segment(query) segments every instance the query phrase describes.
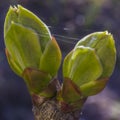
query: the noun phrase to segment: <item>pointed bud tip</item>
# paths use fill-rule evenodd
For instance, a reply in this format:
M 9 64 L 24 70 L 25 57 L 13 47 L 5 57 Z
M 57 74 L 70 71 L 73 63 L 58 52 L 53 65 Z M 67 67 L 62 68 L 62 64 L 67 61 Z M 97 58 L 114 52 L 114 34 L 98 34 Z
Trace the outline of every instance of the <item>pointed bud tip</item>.
M 103 36 L 109 38 L 114 39 L 112 34 L 106 30 L 106 31 L 103 32 L 105 36 Z
M 105 35 L 109 35 L 112 36 L 112 34 L 106 30 L 105 32 L 104 30 Z
M 10 5 L 9 10 L 10 11 L 14 12 L 18 14 L 19 12 L 23 7 L 22 6 L 18 4 L 19 5 L 13 5 L 15 6 Z

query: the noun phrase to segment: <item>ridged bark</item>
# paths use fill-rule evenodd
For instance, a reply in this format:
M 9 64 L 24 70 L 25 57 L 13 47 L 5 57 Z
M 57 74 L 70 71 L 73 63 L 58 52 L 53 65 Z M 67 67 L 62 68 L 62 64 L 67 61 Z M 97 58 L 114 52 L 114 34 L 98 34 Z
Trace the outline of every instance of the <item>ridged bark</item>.
M 45 101 L 41 104 L 33 104 L 33 111 L 35 119 L 36 120 L 79 120 L 80 118 L 80 111 L 76 111 L 67 113 L 65 113 L 61 111 L 59 106 L 56 100 L 52 99 L 54 100 L 47 100 Z

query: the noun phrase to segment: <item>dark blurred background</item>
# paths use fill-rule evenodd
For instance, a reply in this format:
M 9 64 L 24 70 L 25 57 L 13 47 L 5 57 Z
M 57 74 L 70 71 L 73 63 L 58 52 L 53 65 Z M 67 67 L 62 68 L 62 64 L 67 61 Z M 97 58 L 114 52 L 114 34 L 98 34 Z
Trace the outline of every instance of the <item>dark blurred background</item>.
M 4 50 L 3 27 L 6 13 L 10 5 L 15 5 L 20 4 L 33 12 L 43 20 L 47 24 L 50 29 L 51 33 L 55 36 L 58 42 L 63 53 L 63 57 L 71 50 L 79 39 L 88 34 L 97 31 L 102 31 L 107 30 L 112 33 L 114 37 L 116 42 L 117 52 L 117 61 L 114 73 L 113 73 L 107 86 L 104 91 L 97 95 L 89 98 L 83 108 L 81 116 L 81 120 L 120 120 L 120 79 L 120 39 L 120 0 L 1 0 L 0 3 L 0 120 L 34 120 L 34 118 L 31 110 L 32 108 L 31 99 L 28 92 L 23 80 L 13 73 L 8 64 L 6 58 Z M 61 79 L 61 72 L 59 76 Z

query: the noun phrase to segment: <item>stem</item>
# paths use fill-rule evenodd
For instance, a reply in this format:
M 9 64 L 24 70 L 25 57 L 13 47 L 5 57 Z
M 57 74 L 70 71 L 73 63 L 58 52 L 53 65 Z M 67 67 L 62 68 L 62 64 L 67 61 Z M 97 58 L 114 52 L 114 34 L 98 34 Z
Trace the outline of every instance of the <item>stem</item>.
M 36 120 L 79 120 L 80 116 L 80 111 L 76 111 L 67 113 L 62 112 L 60 109 L 59 105 L 57 101 L 53 99 L 49 100 L 44 101 L 41 105 L 39 102 L 37 103 L 39 104 L 34 103 L 36 104 L 33 103 L 33 111 L 35 119 Z M 37 101 L 41 101 L 42 100 L 37 99 Z

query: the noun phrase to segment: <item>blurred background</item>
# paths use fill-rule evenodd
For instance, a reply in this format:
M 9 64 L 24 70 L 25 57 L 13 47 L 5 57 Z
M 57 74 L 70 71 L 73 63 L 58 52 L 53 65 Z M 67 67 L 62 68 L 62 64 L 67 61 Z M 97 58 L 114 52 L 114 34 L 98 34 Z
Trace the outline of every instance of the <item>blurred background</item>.
M 63 54 L 63 57 L 73 48 L 77 41 L 87 34 L 98 31 L 103 31 L 107 30 L 112 33 L 114 37 L 116 42 L 117 52 L 117 61 L 115 69 L 113 75 L 112 75 L 106 88 L 99 94 L 95 96 L 90 97 L 87 101 L 83 108 L 81 115 L 81 120 L 120 120 L 120 62 L 120 0 L 1 0 L 0 3 L 0 120 L 34 120 L 32 112 L 32 108 L 31 99 L 28 92 L 23 80 L 13 73 L 8 64 L 6 58 L 4 50 L 5 46 L 4 47 L 3 28 L 6 13 L 10 5 L 15 5 L 20 4 L 33 12 L 43 20 L 48 26 L 51 32 L 56 38 L 59 44 Z M 59 76 L 61 79 L 61 72 Z

